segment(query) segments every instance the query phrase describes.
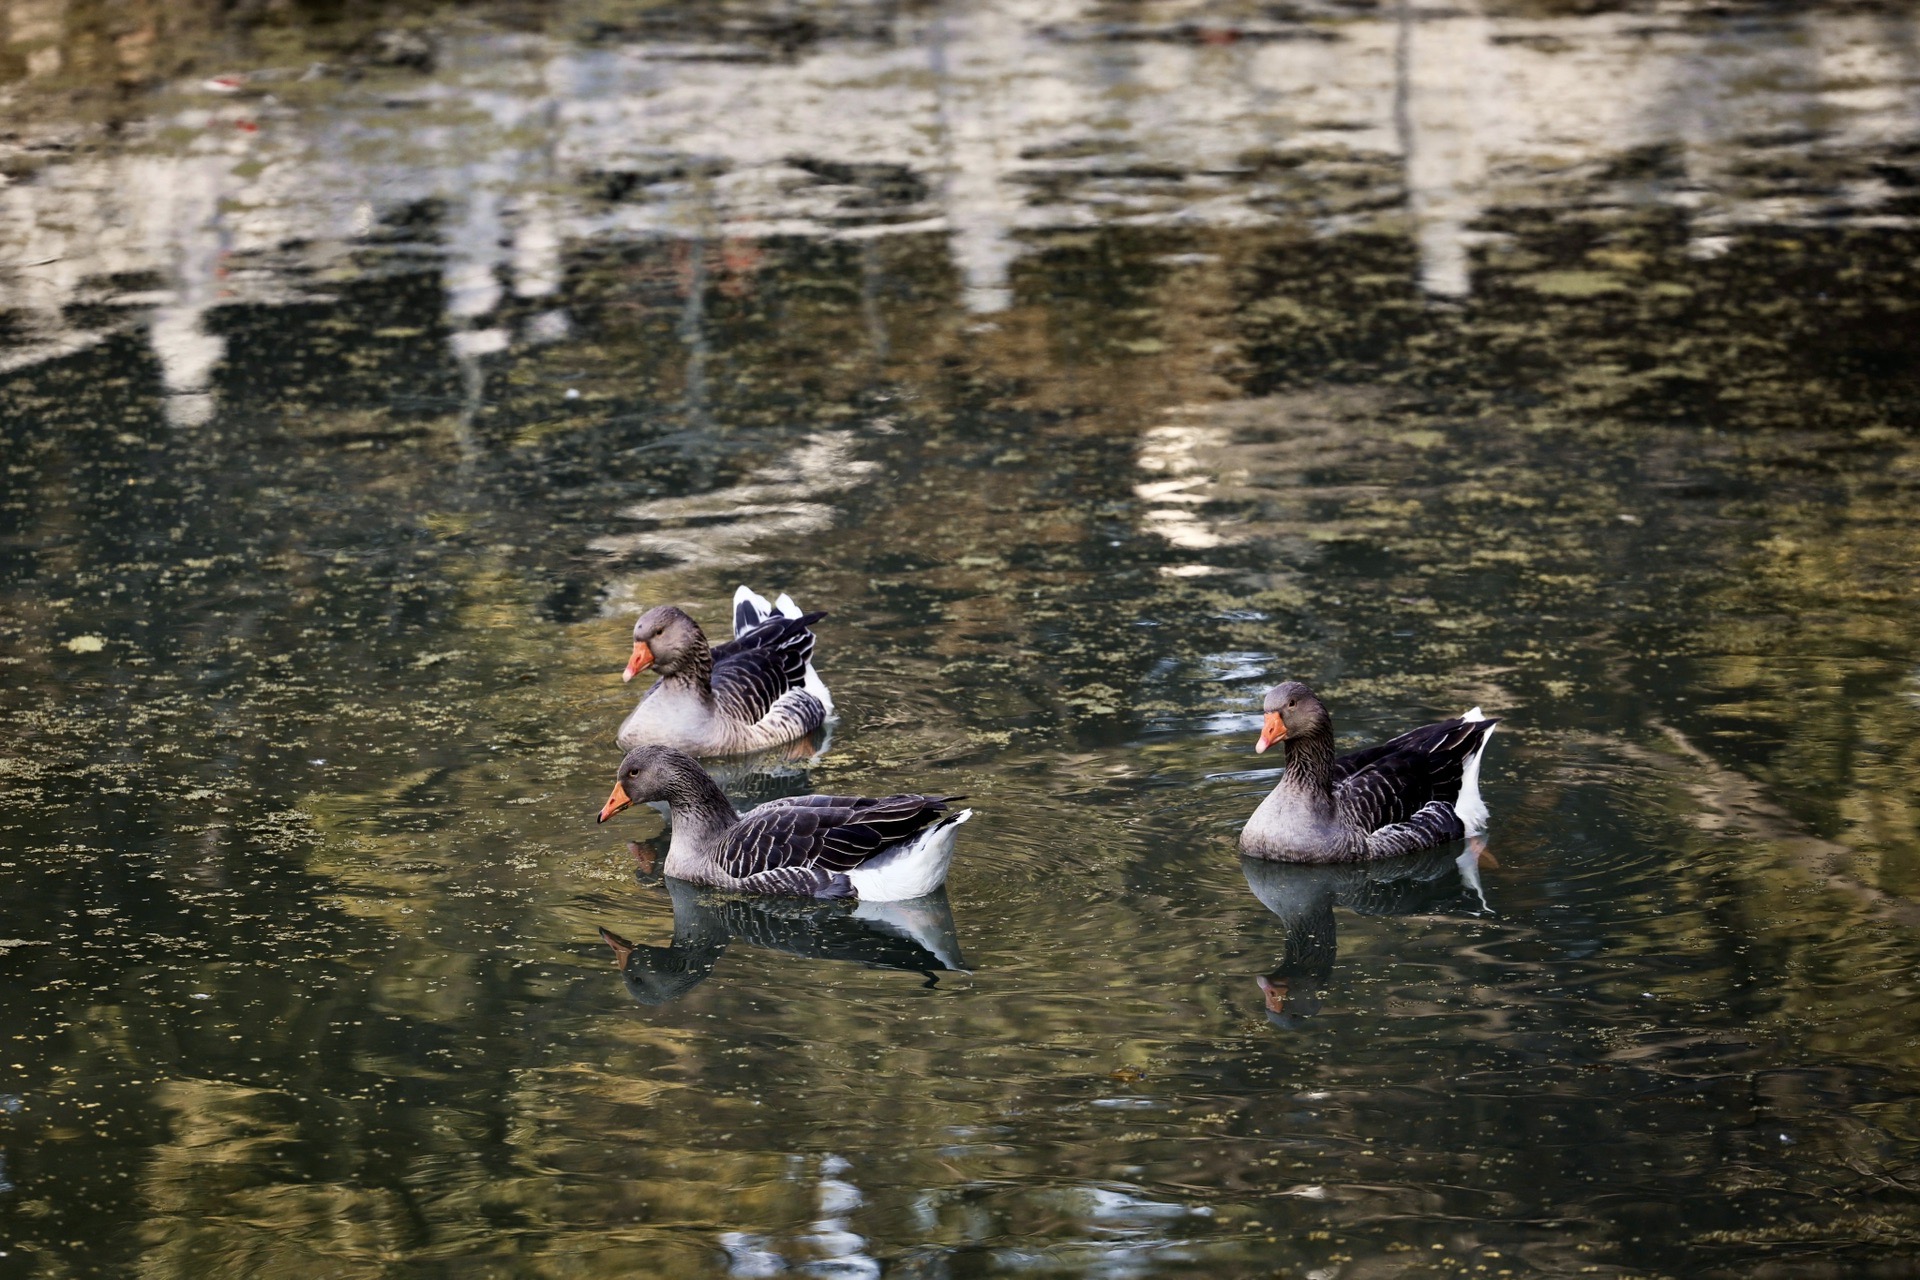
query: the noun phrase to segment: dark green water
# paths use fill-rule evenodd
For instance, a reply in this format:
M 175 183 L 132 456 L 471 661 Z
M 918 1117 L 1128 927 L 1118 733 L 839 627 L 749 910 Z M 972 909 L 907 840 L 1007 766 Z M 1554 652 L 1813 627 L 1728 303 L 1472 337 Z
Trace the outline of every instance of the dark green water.
M 83 5 L 7 54 L 23 123 L 5 143 L 0 593 L 0 1277 L 1207 1276 L 1910 1275 L 1920 1254 L 1920 440 L 1915 32 L 1907 12 L 1296 14 L 1007 5 L 579 10 L 429 22 L 428 69 L 342 25 L 172 26 L 110 62 Z M 946 899 L 908 913 L 702 899 L 647 874 L 652 813 L 593 823 L 612 776 L 630 618 L 664 600 L 717 623 L 740 581 L 829 610 L 817 662 L 843 713 L 828 751 L 803 774 L 732 776 L 735 792 L 943 790 L 973 803 Z M 1275 774 L 1252 750 L 1260 691 L 1283 675 L 1313 681 L 1352 745 L 1476 704 L 1505 719 L 1487 758 L 1488 842 L 1367 869 L 1242 868 L 1233 837 Z M 641 945 L 623 973 L 601 928 Z M 201 81 L 256 66 L 239 95 Z

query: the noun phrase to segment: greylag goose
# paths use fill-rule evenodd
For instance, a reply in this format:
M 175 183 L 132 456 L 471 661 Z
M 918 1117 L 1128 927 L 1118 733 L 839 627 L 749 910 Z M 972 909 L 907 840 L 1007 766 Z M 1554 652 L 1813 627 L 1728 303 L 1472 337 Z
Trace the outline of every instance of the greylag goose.
M 658 606 L 643 613 L 634 626 L 632 653 L 622 679 L 629 681 L 642 670 L 652 669 L 661 676 L 619 728 L 617 743 L 623 750 L 646 744 L 670 745 L 698 756 L 745 754 L 788 743 L 815 732 L 833 715 L 833 700 L 810 662 L 817 639 L 809 628 L 827 614 L 803 612 L 783 593 L 773 605 L 743 585 L 735 593 L 733 639 L 713 648 L 694 619 L 674 606 Z
M 945 883 L 958 827 L 973 815 L 970 809 L 949 813 L 948 806 L 962 796 L 897 795 L 881 798 L 809 795 L 772 800 L 741 818 L 711 777 L 687 754 L 669 747 L 641 746 L 627 753 L 599 819 L 601 823 L 635 802 L 668 801 L 672 835 L 662 871 L 668 877 L 736 892 L 782 896 L 897 901 L 925 896 Z
M 964 972 L 951 909 L 944 893 L 937 892 L 917 902 L 859 904 L 849 911 L 840 903 L 782 901 L 716 896 L 689 882 L 669 880 L 666 887 L 673 907 L 673 933 L 669 946 L 638 945 L 603 927 L 599 935 L 612 950 L 629 992 L 642 1005 L 660 1005 L 678 998 L 708 978 L 732 941 L 808 959 L 845 960 L 874 968 L 921 973 L 932 987 L 941 972 Z
M 1485 717 L 1477 706 L 1459 718 L 1421 727 L 1381 744 L 1335 758 L 1331 717 L 1317 696 L 1304 684 L 1289 681 L 1269 690 L 1264 703 L 1265 723 L 1255 751 L 1264 752 L 1275 741 L 1285 742 L 1286 773 L 1249 819 L 1239 839 L 1242 852 L 1255 858 L 1308 863 L 1352 862 L 1411 853 L 1484 831 L 1488 812 L 1478 787 L 1482 756 L 1497 720 Z

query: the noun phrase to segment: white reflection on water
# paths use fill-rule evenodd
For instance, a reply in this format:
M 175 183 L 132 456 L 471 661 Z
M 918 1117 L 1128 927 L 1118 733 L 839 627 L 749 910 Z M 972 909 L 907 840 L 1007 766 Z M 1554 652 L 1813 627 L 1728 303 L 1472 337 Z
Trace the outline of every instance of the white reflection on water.
M 1153 478 L 1137 482 L 1134 495 L 1149 505 L 1141 520 L 1147 531 L 1162 537 L 1174 547 L 1186 550 L 1211 550 L 1236 539 L 1200 513 L 1217 481 L 1207 467 L 1205 456 L 1230 444 L 1229 432 L 1219 425 L 1180 423 L 1150 428 L 1142 437 L 1137 466 Z M 1201 576 L 1222 571 L 1206 563 L 1164 567 L 1175 576 Z
M 735 567 L 759 560 L 750 548 L 763 540 L 800 538 L 830 526 L 837 508 L 825 499 L 861 485 L 879 469 L 877 463 L 852 457 L 856 441 L 851 432 L 816 432 L 775 461 L 752 472 L 742 483 L 686 496 L 646 500 L 620 511 L 617 518 L 638 528 L 593 540 L 591 549 L 617 557 L 643 556 L 679 567 Z M 617 612 L 652 603 L 639 591 L 639 578 L 629 577 L 609 585 L 607 609 Z
M 1160 570 L 1172 576 L 1207 576 L 1229 573 L 1268 590 L 1297 589 L 1301 566 L 1310 562 L 1318 545 L 1342 532 L 1346 524 L 1322 511 L 1328 500 L 1394 494 L 1405 497 L 1426 481 L 1417 452 L 1373 429 L 1376 406 L 1363 393 L 1340 393 L 1177 408 L 1169 413 L 1173 421 L 1143 431 L 1137 450 L 1134 494 L 1145 505 L 1139 519 L 1144 531 L 1164 539 L 1178 556 Z M 1260 555 L 1258 573 L 1235 571 L 1233 549 L 1255 543 L 1285 553 Z M 1340 483 L 1342 471 L 1365 476 L 1364 482 Z
M 1601 176 L 1623 152 L 1662 147 L 1672 160 L 1656 177 L 1626 173 L 1603 182 L 1605 200 L 1680 207 L 1702 247 L 1744 224 L 1898 218 L 1881 207 L 1897 192 L 1877 177 L 1811 182 L 1748 161 L 1883 147 L 1920 134 L 1911 18 L 1813 16 L 1739 25 L 1617 14 L 1537 19 L 1407 6 L 1395 16 L 1256 23 L 1211 42 L 1184 37 L 1176 21 L 1116 29 L 1089 0 L 1000 0 L 890 18 L 884 32 L 822 41 L 789 60 L 710 61 L 644 38 L 593 45 L 474 29 L 446 32 L 440 71 L 397 94 L 392 80 L 347 85 L 301 109 L 184 86 L 190 105 L 155 110 L 140 145 L 60 156 L 0 191 L 0 270 L 33 335 L 10 363 L 70 350 L 93 334 L 69 314 L 77 303 L 155 309 L 149 328 L 171 391 L 197 397 L 222 350 L 202 322 L 208 307 L 318 295 L 364 268 L 354 257 L 388 214 L 437 202 L 413 249 L 439 260 L 451 328 L 483 330 L 505 300 L 554 296 L 569 245 L 636 238 L 854 237 L 945 230 L 967 307 L 985 313 L 1011 304 L 1011 268 L 1033 232 L 1112 224 L 1281 225 L 1323 235 L 1365 227 L 1414 233 L 1423 287 L 1440 296 L 1469 292 L 1476 219 L 1493 205 L 1560 204 L 1569 178 Z M 163 282 L 143 301 L 116 282 L 146 274 Z M 517 339 L 549 341 L 563 314 Z M 881 190 L 876 165 L 913 179 Z
M 717 1239 L 728 1261 L 727 1275 L 744 1278 L 780 1275 L 796 1269 L 803 1274 L 847 1280 L 872 1280 L 882 1274 L 881 1264 L 866 1252 L 867 1238 L 850 1229 L 846 1215 L 863 1205 L 864 1195 L 849 1178 L 853 1166 L 845 1158 L 830 1154 L 821 1158 L 814 1172 L 819 1176 L 816 1187 L 819 1217 L 796 1240 L 800 1253 L 812 1256 L 806 1261 L 790 1262 L 774 1240 L 764 1235 L 738 1231 L 723 1232 Z

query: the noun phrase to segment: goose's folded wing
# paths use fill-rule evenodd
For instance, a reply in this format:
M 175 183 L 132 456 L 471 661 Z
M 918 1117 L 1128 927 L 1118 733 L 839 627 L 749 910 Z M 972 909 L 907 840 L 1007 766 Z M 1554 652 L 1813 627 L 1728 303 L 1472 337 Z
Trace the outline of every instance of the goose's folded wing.
M 736 655 L 756 650 L 770 648 L 801 647 L 800 662 L 803 666 L 811 657 L 816 638 L 809 628 L 828 615 L 824 611 L 792 616 L 774 615 L 712 648 L 716 665 Z
M 1370 832 L 1405 821 L 1433 798 L 1432 789 L 1417 758 L 1391 755 L 1373 761 L 1366 767 L 1334 782 L 1335 806 L 1353 820 L 1360 830 Z
M 797 672 L 774 651 L 750 650 L 716 664 L 712 674 L 711 683 L 717 709 L 726 720 L 742 725 L 757 725 L 779 699 L 804 684 L 804 665 Z
M 856 896 L 856 892 L 847 875 L 822 866 L 788 866 L 771 869 L 741 878 L 738 886 L 744 892 L 777 896 L 822 899 L 842 899 Z
M 716 649 L 711 684 L 720 712 L 738 724 L 758 724 L 781 697 L 805 686 L 807 667 L 816 639 L 805 623 L 824 615 L 814 614 L 794 619 L 776 618 L 740 638 Z
M 1367 836 L 1367 852 L 1374 857 L 1389 857 L 1416 852 L 1462 838 L 1466 832 L 1464 826 L 1451 804 L 1439 801 L 1429 801 L 1402 821 L 1378 828 Z
M 900 795 L 882 798 L 811 796 L 775 800 L 751 812 L 729 833 L 719 853 L 723 871 L 742 880 L 780 869 L 802 868 L 828 873 L 844 873 L 884 850 L 909 839 L 934 822 L 948 806 L 947 797 Z
M 1348 780 L 1373 775 L 1395 778 L 1400 785 L 1410 788 L 1410 805 L 1404 813 L 1409 816 L 1430 798 L 1452 802 L 1459 794 L 1465 763 L 1486 734 L 1499 722 L 1494 719 L 1470 720 L 1456 719 L 1423 726 L 1383 743 L 1338 757 L 1333 766 L 1333 779 L 1337 788 Z

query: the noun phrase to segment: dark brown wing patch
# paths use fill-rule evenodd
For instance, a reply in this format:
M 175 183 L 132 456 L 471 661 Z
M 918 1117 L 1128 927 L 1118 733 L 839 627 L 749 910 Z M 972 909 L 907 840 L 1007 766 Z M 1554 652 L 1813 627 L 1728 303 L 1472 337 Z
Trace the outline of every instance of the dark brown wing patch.
M 900 795 L 881 798 L 810 796 L 773 801 L 751 812 L 728 834 L 718 855 L 723 871 L 741 881 L 782 869 L 804 869 L 843 874 L 880 853 L 908 841 L 934 823 L 947 808 L 951 798 L 919 795 Z
M 1465 763 L 1499 721 L 1492 719 L 1473 721 L 1456 719 L 1424 726 L 1379 745 L 1339 757 L 1333 766 L 1336 809 L 1356 829 L 1367 834 L 1370 852 L 1378 835 L 1389 843 L 1418 836 L 1425 842 L 1411 845 L 1407 851 L 1458 838 L 1463 831 L 1451 807 L 1460 795 Z M 1446 809 L 1446 824 L 1425 813 L 1436 803 Z M 1387 838 L 1384 829 L 1410 823 L 1410 830 Z M 1436 835 L 1449 822 L 1454 834 Z
M 826 615 L 816 612 L 796 618 L 777 617 L 713 650 L 714 662 L 711 683 L 718 709 L 734 723 L 758 724 L 782 697 L 804 687 L 806 667 L 817 641 L 808 625 Z M 817 726 L 818 720 L 799 729 L 802 734 Z

